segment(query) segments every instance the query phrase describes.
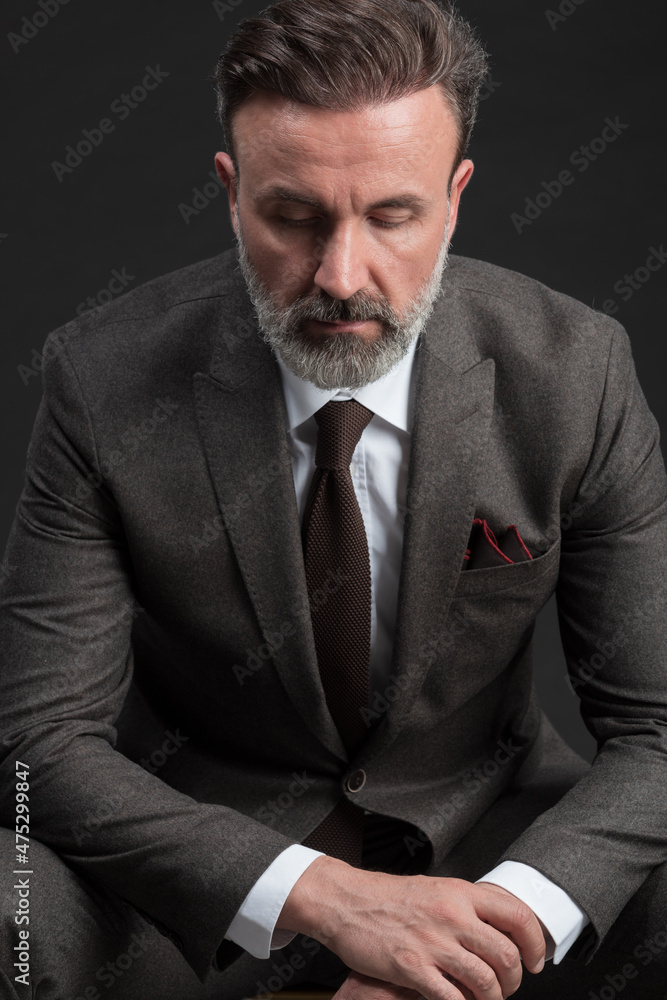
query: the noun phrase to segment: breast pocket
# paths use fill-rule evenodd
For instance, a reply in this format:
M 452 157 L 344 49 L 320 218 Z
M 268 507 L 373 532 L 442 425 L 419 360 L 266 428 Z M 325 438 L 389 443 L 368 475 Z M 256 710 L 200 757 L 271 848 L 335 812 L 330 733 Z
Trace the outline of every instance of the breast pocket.
M 477 726 L 480 711 L 488 713 L 488 725 L 496 724 L 498 712 L 515 711 L 525 700 L 530 689 L 531 660 L 528 651 L 535 620 L 553 592 L 558 580 L 560 557 L 560 537 L 541 554 L 523 562 L 461 572 L 449 608 L 444 630 L 439 639 L 438 652 L 422 690 L 422 697 L 431 701 L 435 715 L 445 705 L 451 714 L 459 711 L 468 712 Z
M 462 598 L 491 598 L 506 591 L 536 588 L 537 592 L 541 593 L 545 586 L 554 585 L 557 580 L 561 541 L 559 537 L 546 551 L 530 560 L 486 568 L 462 571 L 453 596 L 453 601 Z
M 513 685 L 518 684 L 522 691 L 529 685 L 530 659 L 526 654 L 536 617 L 551 595 L 556 585 L 559 571 L 560 538 L 542 554 L 529 561 L 461 572 L 449 609 L 446 638 L 443 642 L 443 657 L 439 667 L 440 682 L 444 687 L 439 695 L 451 704 L 461 704 L 489 685 L 499 685 L 497 696 L 510 697 Z M 454 692 L 452 678 L 456 679 Z

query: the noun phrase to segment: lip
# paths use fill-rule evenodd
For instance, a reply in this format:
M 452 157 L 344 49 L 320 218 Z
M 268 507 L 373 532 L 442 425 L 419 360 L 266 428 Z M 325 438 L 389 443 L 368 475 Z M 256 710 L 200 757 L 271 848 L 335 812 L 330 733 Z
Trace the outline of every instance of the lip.
M 317 320 L 312 320 L 313 323 L 326 330 L 333 332 L 346 330 L 353 331 L 363 330 L 372 321 L 340 321 L 331 323 Z

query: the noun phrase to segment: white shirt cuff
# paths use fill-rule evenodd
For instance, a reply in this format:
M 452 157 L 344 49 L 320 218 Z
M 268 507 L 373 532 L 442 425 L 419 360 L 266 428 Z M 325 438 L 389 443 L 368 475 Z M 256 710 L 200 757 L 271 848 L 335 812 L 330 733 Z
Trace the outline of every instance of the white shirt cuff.
M 278 855 L 256 882 L 248 893 L 227 930 L 224 938 L 234 941 L 256 958 L 265 959 L 270 957 L 270 951 L 284 947 L 291 942 L 297 933 L 286 929 L 274 929 L 284 904 L 294 884 L 316 857 L 322 856 L 324 852 L 317 851 L 299 844 L 292 844 Z
M 587 916 L 565 891 L 545 877 L 542 873 L 523 863 L 512 861 L 504 861 L 478 882 L 489 882 L 506 889 L 529 906 L 546 927 L 553 940 L 555 947 L 553 958 L 554 965 L 559 963 L 584 928 L 590 921 Z

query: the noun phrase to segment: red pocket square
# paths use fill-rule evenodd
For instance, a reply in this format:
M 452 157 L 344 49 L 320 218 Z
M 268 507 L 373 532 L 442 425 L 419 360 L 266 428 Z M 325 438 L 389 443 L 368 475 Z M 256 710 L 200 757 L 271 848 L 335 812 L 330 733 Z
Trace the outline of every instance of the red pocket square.
M 510 525 L 499 541 L 486 520 L 476 518 L 473 522 L 473 526 L 464 560 L 463 569 L 476 569 L 507 565 L 533 559 L 532 555 L 522 539 L 516 525 Z

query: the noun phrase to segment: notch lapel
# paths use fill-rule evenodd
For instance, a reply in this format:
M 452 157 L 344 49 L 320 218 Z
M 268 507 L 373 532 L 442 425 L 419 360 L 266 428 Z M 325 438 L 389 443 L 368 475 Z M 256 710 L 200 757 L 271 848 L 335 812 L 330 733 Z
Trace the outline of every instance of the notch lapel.
M 401 694 L 389 705 L 379 725 L 370 734 L 362 752 L 364 761 L 369 761 L 389 747 L 407 719 L 428 670 L 444 640 L 446 619 L 462 566 L 476 508 L 478 480 L 482 468 L 495 394 L 495 363 L 491 358 L 482 361 L 467 322 L 466 308 L 455 292 L 441 297 L 416 352 L 417 378 L 406 501 L 396 625 L 390 673 L 398 682 Z M 457 678 L 452 674 L 449 685 L 454 689 Z

